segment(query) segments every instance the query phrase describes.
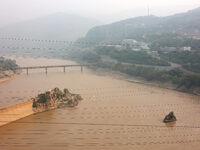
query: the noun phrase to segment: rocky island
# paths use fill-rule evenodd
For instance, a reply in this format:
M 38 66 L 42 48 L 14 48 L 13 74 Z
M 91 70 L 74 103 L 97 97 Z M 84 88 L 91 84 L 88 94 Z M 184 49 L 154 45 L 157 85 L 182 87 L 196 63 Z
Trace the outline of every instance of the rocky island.
M 65 88 L 63 92 L 58 88 L 54 88 L 54 89 L 48 91 L 44 93 L 40 94 L 35 98 L 32 99 L 33 102 L 32 107 L 32 108 L 35 113 L 42 112 L 58 108 L 67 107 L 74 107 L 78 105 L 79 101 L 83 100 L 82 99 L 82 97 L 78 94 L 74 94 L 70 93 L 68 89 Z
M 68 91 L 68 89 L 64 89 L 64 91 L 62 91 L 58 88 L 54 88 L 54 89 L 48 91 L 40 94 L 35 98 L 30 99 L 25 101 L 20 102 L 16 104 L 3 108 L 0 109 L 0 115 L 5 117 L 0 117 L 0 126 L 2 126 L 11 122 L 21 119 L 30 115 L 54 109 L 66 107 L 76 107 L 82 99 L 82 97 L 78 94 L 73 94 Z M 14 111 L 17 115 L 13 115 L 11 118 L 9 114 L 13 114 Z M 5 120 L 6 117 L 6 122 Z
M 166 115 L 163 121 L 165 123 L 175 122 L 177 120 L 175 114 L 174 116 L 174 112 L 171 112 L 167 115 Z

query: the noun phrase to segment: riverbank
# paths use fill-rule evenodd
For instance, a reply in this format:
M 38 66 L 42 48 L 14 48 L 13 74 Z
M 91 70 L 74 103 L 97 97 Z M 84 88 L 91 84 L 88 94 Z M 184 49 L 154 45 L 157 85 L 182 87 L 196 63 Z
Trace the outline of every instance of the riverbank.
M 21 102 L 17 104 L 16 104 L 0 109 L 0 126 L 2 126 L 17 120 L 21 119 L 30 115 L 34 114 L 34 110 L 33 112 L 32 107 L 33 102 L 32 100 L 29 100 Z
M 108 69 L 114 71 L 122 73 L 129 75 L 133 77 L 142 78 L 142 80 L 146 80 L 148 82 L 155 83 L 159 83 L 160 85 L 164 85 L 164 86 L 168 84 L 174 85 L 176 90 L 183 92 L 191 93 L 196 94 L 200 94 L 200 74 L 192 74 L 176 67 L 172 68 L 164 69 L 165 70 L 157 68 L 163 65 L 165 65 L 160 62 L 156 61 L 152 64 L 153 59 L 152 61 L 151 59 L 147 61 L 147 60 L 141 57 L 143 55 L 137 54 L 131 54 L 133 52 L 127 51 L 126 50 L 126 54 L 122 53 L 118 53 L 117 55 L 115 54 L 119 51 L 111 51 L 103 49 L 91 51 L 77 51 L 69 52 L 68 58 L 76 61 L 79 62 L 91 64 L 95 67 L 100 68 Z M 104 55 L 111 57 L 111 60 L 107 59 L 102 59 L 106 56 Z M 137 56 L 139 57 L 138 61 L 140 62 L 135 61 L 136 57 Z M 129 58 L 129 52 L 130 54 L 131 55 Z
M 114 77 L 114 78 L 127 81 L 133 83 L 141 84 L 150 86 L 157 87 L 159 88 L 172 90 L 184 93 L 195 95 L 200 95 L 200 88 L 193 88 L 189 90 L 188 90 L 181 88 L 177 88 L 177 85 L 173 84 L 169 82 L 164 82 L 166 83 L 155 81 L 148 81 L 141 77 L 137 77 L 126 74 L 115 70 L 111 70 L 106 68 L 96 67 L 98 66 L 91 66 L 93 67 L 89 67 L 89 68 L 92 72 L 93 73 L 97 75 L 108 76 Z
M 11 80 L 15 78 L 16 78 L 17 75 L 12 71 L 10 70 L 6 70 L 8 71 L 4 71 L 0 73 L 0 84 L 9 80 Z

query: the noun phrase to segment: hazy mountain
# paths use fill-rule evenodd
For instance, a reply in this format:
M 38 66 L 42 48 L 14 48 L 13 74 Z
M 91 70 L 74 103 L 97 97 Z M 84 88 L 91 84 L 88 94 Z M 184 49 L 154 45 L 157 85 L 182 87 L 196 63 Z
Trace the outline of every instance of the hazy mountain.
M 164 17 L 148 16 L 132 18 L 121 21 L 106 25 L 93 27 L 91 30 L 89 30 L 85 38 L 85 40 L 89 41 L 98 42 L 117 41 L 126 38 L 132 38 L 140 40 L 142 39 L 145 40 L 151 40 L 152 36 L 158 35 L 169 34 L 178 34 L 185 35 L 187 36 L 196 34 L 199 35 L 200 33 L 200 8 L 199 8 L 192 10 L 185 13 L 178 14 L 171 16 Z
M 97 20 L 86 18 L 76 15 L 61 13 L 57 13 L 55 14 L 54 14 L 35 19 L 18 23 L 11 25 L 5 27 L 0 29 L 0 34 L 7 36 L 14 37 L 26 37 L 42 39 L 49 39 L 68 40 L 75 40 L 78 38 L 85 36 L 85 35 L 89 29 L 95 26 L 101 24 Z

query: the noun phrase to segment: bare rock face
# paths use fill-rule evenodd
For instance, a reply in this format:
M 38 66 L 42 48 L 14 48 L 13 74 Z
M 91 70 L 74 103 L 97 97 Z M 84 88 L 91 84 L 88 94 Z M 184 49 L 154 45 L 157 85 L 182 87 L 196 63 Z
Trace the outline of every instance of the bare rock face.
M 67 106 L 69 107 L 73 107 L 77 106 L 80 100 L 82 100 L 82 97 L 80 95 L 76 94 L 71 94 L 68 89 L 64 89 L 64 92 L 63 92 L 58 88 L 54 88 L 54 89 L 38 95 L 37 97 L 32 99 L 33 101 L 33 106 L 32 104 L 33 111 L 37 113 L 37 112 L 41 112 L 49 110 L 63 107 Z
M 173 122 L 176 121 L 176 117 L 173 112 L 171 112 L 167 115 L 166 115 L 163 121 L 165 123 Z

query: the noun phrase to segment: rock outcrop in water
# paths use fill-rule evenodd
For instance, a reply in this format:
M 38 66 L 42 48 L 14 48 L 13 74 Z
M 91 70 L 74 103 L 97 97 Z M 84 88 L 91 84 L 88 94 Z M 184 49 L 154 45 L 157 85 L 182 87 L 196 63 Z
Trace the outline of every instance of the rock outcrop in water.
M 171 112 L 167 115 L 166 115 L 163 121 L 165 123 L 173 122 L 176 121 L 176 118 L 173 112 Z
M 82 100 L 81 96 L 77 94 L 73 94 L 68 91 L 68 89 L 64 89 L 63 93 L 59 88 L 54 88 L 54 89 L 38 95 L 37 97 L 32 99 L 33 100 L 33 104 L 32 106 L 34 113 L 41 112 L 54 109 L 63 107 L 67 106 L 69 107 L 73 107 L 77 106 L 80 100 Z

